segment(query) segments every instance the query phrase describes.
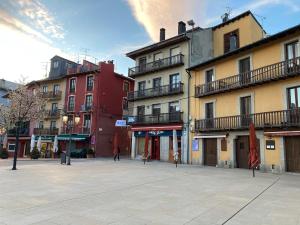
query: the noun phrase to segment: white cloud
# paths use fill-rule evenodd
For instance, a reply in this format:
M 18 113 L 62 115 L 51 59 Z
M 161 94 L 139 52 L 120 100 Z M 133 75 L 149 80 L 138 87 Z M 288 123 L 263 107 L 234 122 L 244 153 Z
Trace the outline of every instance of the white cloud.
M 205 1 L 193 0 L 152 0 L 148 1 L 144 0 L 127 0 L 128 3 L 132 10 L 134 15 L 138 22 L 142 24 L 145 28 L 149 35 L 153 41 L 157 41 L 159 38 L 159 29 L 163 27 L 166 28 L 166 36 L 168 37 L 176 35 L 177 31 L 177 23 L 182 20 L 182 21 L 186 22 L 187 20 L 194 19 L 195 21 L 199 21 L 203 20 L 204 13 L 205 9 Z

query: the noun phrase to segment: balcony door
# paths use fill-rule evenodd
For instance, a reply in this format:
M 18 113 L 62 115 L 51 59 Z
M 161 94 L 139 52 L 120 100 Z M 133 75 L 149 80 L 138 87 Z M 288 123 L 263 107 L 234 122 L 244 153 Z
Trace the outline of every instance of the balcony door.
M 208 103 L 206 103 L 205 106 L 205 114 L 206 124 L 206 128 L 213 128 L 214 126 L 214 103 L 212 102 Z
M 143 57 L 139 59 L 139 72 L 143 72 L 146 71 L 146 57 Z
M 155 95 L 159 94 L 161 90 L 161 78 L 156 78 L 154 79 L 153 80 L 153 91 Z
M 295 87 L 287 89 L 288 103 L 288 109 L 289 109 L 287 118 L 288 120 L 287 122 L 290 124 L 295 124 L 295 125 L 300 123 L 300 86 L 296 86 L 298 87 Z
M 140 81 L 142 82 L 138 82 L 138 96 L 144 96 L 145 95 L 145 91 L 146 81 Z
M 169 121 L 178 122 L 180 122 L 180 108 L 179 101 L 173 101 L 175 102 L 170 102 L 169 105 Z
M 159 123 L 161 114 L 161 105 L 159 104 L 153 104 L 152 107 L 152 119 L 153 121 L 151 122 L 155 123 Z
M 212 69 L 208 70 L 205 73 L 205 81 L 207 90 L 205 91 L 209 92 L 214 90 L 213 84 L 211 82 L 215 81 L 214 80 L 214 70 Z
M 249 57 L 239 60 L 239 80 L 241 85 L 247 84 L 251 82 L 251 74 L 250 69 L 251 71 L 250 61 L 250 57 Z
M 171 56 L 170 61 L 171 65 L 175 64 L 180 63 L 180 54 L 181 52 L 179 47 L 174 48 L 170 49 L 170 58 Z
M 171 75 L 170 76 L 170 81 L 169 79 L 170 88 L 170 92 L 177 91 L 178 91 L 180 87 L 180 81 L 181 83 L 180 76 L 179 74 L 173 74 Z
M 145 106 L 138 106 L 137 109 L 137 122 L 144 122 L 145 114 Z
M 299 59 L 296 58 L 299 57 L 299 43 L 298 41 L 294 41 L 285 45 L 285 58 L 288 62 L 287 67 L 288 65 L 288 72 L 294 72 L 299 71 Z
M 241 122 L 241 126 L 246 126 L 246 127 L 250 125 L 251 119 L 251 96 L 247 96 L 245 97 L 241 97 L 240 100 L 240 108 Z
M 57 95 L 59 91 L 59 87 L 61 87 L 57 84 L 56 83 L 53 87 L 53 95 Z
M 86 133 L 90 133 L 91 125 L 91 115 L 89 114 L 85 114 L 83 120 L 83 131 L 81 132 Z

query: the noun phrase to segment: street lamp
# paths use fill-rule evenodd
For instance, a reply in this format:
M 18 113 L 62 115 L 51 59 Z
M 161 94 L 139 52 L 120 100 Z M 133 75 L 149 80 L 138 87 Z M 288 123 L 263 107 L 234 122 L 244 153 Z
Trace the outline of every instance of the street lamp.
M 72 135 L 72 130 L 74 127 L 75 126 L 71 123 L 68 123 L 68 115 L 64 115 L 62 119 L 63 119 L 63 123 L 65 124 L 66 128 L 66 130 L 69 130 L 69 146 L 67 152 L 67 165 L 71 165 L 71 151 Z M 76 127 L 79 124 L 80 120 L 80 115 L 78 114 L 76 114 L 74 120 Z

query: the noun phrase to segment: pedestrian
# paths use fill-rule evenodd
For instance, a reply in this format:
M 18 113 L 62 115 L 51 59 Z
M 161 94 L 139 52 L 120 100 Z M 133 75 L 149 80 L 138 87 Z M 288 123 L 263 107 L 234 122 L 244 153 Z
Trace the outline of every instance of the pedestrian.
M 120 148 L 118 145 L 117 150 L 114 156 L 114 160 L 115 162 L 117 158 L 119 162 L 120 160 L 120 156 L 119 158 L 120 152 Z

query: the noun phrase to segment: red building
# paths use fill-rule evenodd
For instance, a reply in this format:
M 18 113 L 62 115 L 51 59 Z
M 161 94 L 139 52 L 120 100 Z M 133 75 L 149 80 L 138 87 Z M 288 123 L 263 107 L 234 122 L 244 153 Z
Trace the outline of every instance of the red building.
M 59 137 L 62 149 L 67 148 L 69 133 L 73 133 L 71 145 L 73 149 L 91 148 L 95 150 L 95 156 L 112 156 L 112 151 L 113 137 L 117 132 L 119 146 L 123 155 L 130 155 L 130 139 L 127 128 L 116 128 L 115 125 L 116 120 L 121 119 L 128 109 L 127 106 L 127 93 L 133 90 L 134 86 L 134 80 L 114 72 L 114 66 L 113 61 L 101 62 L 97 65 L 84 60 L 82 65 L 78 66 L 76 70 L 70 69 L 66 78 L 65 112 L 68 116 L 68 123 L 71 124 L 72 130 L 68 130 L 65 124 Z M 75 125 L 74 120 L 75 116 L 81 117 L 78 125 Z

